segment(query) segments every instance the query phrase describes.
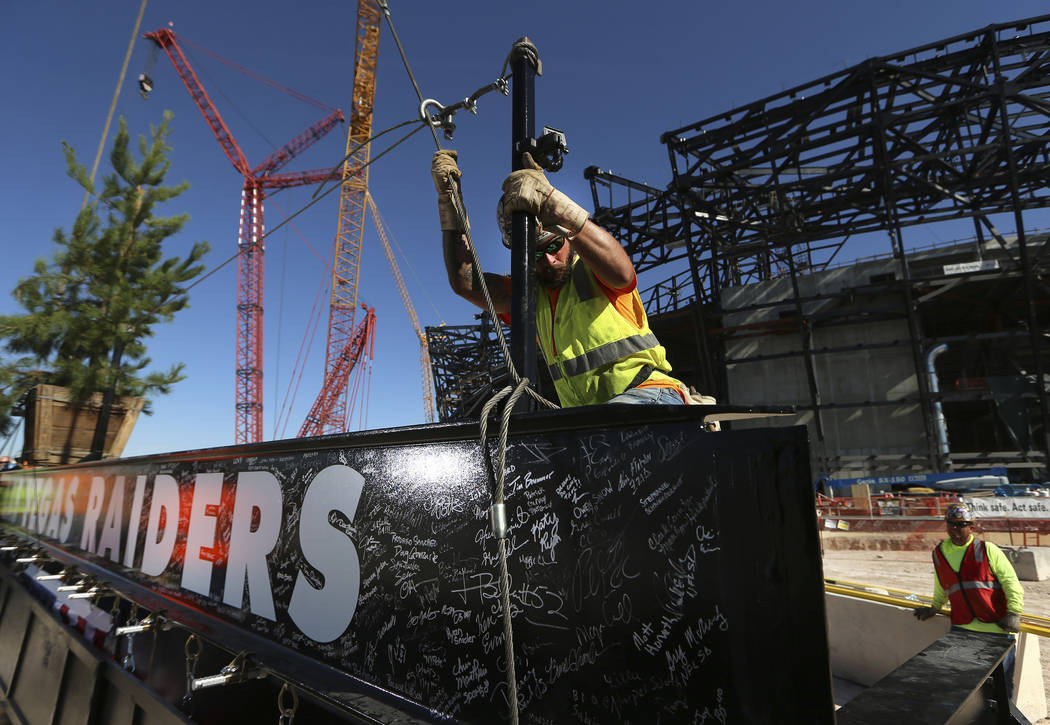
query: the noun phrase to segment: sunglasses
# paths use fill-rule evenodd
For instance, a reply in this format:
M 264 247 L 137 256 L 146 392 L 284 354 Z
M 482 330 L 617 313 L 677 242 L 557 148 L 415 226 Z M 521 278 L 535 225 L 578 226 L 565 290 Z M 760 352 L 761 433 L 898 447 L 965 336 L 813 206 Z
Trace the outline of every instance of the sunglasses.
M 961 521 L 948 521 L 947 523 L 949 527 L 956 528 L 965 528 L 971 526 L 973 522 Z
M 565 237 L 559 237 L 555 237 L 555 238 L 545 245 L 538 247 L 535 252 L 535 261 L 540 261 L 547 254 L 556 254 L 564 245 L 566 241 Z

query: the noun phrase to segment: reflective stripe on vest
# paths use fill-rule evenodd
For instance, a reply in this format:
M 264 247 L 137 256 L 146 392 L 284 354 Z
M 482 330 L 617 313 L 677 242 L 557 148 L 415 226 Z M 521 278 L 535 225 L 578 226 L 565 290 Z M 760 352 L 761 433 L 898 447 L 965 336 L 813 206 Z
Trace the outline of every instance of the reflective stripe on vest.
M 996 581 L 991 582 L 981 581 L 969 581 L 965 582 L 962 582 L 962 589 L 989 589 L 989 590 L 1001 588 L 1000 584 Z M 945 590 L 945 593 L 949 596 L 960 589 L 960 585 L 958 583 Z
M 579 301 L 584 302 L 588 301 L 595 296 L 594 290 L 590 282 L 586 266 L 582 264 L 574 264 L 572 271 L 573 284 Z
M 578 357 L 566 360 L 562 363 L 568 376 L 575 376 L 593 370 L 636 352 L 640 352 L 659 345 L 659 341 L 653 333 L 635 335 L 608 343 L 589 351 Z M 552 378 L 556 380 L 561 377 L 561 371 L 558 365 L 548 365 Z

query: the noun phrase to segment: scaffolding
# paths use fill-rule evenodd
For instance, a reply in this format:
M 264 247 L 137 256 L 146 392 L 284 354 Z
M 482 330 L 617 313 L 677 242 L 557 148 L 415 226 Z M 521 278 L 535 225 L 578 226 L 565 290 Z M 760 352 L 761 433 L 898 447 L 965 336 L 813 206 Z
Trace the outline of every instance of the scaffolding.
M 425 332 L 430 355 L 435 389 L 435 400 L 439 420 L 443 422 L 466 420 L 479 417 L 481 407 L 498 387 L 506 381 L 505 357 L 495 339 L 490 316 L 485 313 L 477 316 L 480 322 L 476 325 L 426 327 Z

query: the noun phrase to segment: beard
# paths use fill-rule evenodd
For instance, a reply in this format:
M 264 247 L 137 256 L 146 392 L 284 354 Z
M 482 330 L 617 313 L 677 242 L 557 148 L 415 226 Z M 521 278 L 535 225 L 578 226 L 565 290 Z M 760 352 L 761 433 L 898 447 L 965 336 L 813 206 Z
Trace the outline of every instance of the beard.
M 567 282 L 571 274 L 571 264 L 566 264 L 561 268 L 547 267 L 540 267 L 536 268 L 536 277 L 539 284 L 547 288 L 556 289 L 563 287 Z

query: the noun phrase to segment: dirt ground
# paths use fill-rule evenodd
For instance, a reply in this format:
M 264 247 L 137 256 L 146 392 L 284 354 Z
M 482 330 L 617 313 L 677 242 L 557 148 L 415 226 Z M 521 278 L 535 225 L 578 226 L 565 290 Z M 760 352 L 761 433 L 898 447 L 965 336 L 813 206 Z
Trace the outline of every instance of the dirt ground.
M 905 590 L 923 596 L 932 596 L 933 570 L 929 552 L 922 551 L 826 550 L 823 559 L 824 577 L 828 578 Z M 1021 581 L 1025 594 L 1024 613 L 1050 617 L 1050 579 L 1041 582 Z M 1043 668 L 1044 685 L 1048 704 L 1050 704 L 1050 639 L 1045 638 L 1040 641 L 1040 656 Z M 1050 725 L 1050 717 L 1038 720 L 1036 725 Z

